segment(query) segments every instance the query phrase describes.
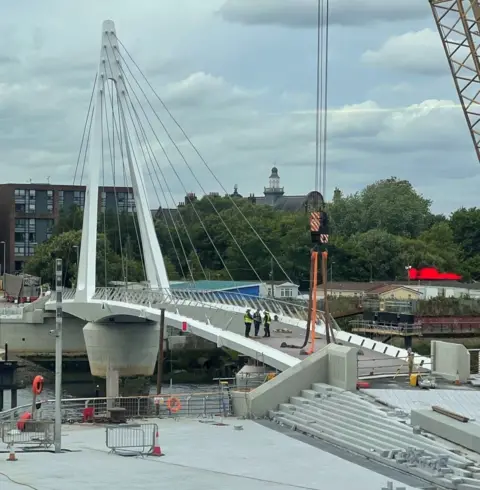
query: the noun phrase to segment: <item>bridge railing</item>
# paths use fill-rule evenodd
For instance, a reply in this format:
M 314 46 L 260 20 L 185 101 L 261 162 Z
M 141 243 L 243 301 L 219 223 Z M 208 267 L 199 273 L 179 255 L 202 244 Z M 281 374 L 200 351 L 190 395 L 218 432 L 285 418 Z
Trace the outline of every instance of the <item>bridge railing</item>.
M 167 290 L 157 289 L 130 290 L 123 288 L 97 288 L 94 299 L 103 299 L 107 301 L 117 301 L 148 306 L 152 306 L 166 303 L 182 305 L 188 304 L 193 305 L 209 306 L 215 310 L 219 304 L 234 306 L 244 309 L 249 308 L 253 310 L 267 311 L 272 315 L 284 316 L 306 321 L 308 316 L 308 307 L 304 304 L 294 304 L 268 297 L 264 298 L 233 292 L 171 289 Z M 323 321 L 323 312 L 318 312 L 318 319 Z
M 269 297 L 261 297 L 248 295 L 241 293 L 226 291 L 218 291 L 179 289 L 132 289 L 120 287 L 109 287 L 107 288 L 97 288 L 93 299 L 142 305 L 152 307 L 167 303 L 172 304 L 209 307 L 213 309 L 219 309 L 218 305 L 226 305 L 239 307 L 243 310 L 250 308 L 252 312 L 256 310 L 267 311 L 273 316 L 282 316 L 304 321 L 308 319 L 308 305 L 303 302 L 296 303 L 284 301 Z M 64 300 L 73 299 L 75 295 L 75 290 L 66 290 L 63 295 Z M 340 329 L 337 323 L 330 314 L 329 316 L 331 325 L 336 329 Z M 317 320 L 323 322 L 325 313 L 317 310 Z
M 232 408 L 229 390 L 225 389 L 221 391 L 164 394 L 145 396 L 108 398 L 104 397 L 88 398 L 71 398 L 62 400 L 62 423 L 78 423 L 86 421 L 106 421 L 108 417 L 108 409 L 113 408 L 124 408 L 128 419 L 159 417 L 209 418 L 220 416 L 228 416 L 232 414 Z M 33 405 L 27 404 L 0 413 L 0 422 L 17 421 L 24 412 L 30 412 Z M 55 400 L 46 400 L 41 402 L 37 414 L 37 419 L 50 420 L 54 418 Z M 178 410 L 170 410 L 168 401 L 175 397 L 178 401 Z

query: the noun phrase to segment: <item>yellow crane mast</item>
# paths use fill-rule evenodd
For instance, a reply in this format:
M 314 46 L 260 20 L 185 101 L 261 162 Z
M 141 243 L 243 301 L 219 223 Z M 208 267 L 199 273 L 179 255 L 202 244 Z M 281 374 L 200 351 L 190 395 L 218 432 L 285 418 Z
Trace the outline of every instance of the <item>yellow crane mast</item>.
M 480 49 L 480 7 L 479 0 L 429 0 L 433 14 L 442 42 L 460 101 L 474 145 L 478 160 L 480 161 L 480 61 L 479 57 Z

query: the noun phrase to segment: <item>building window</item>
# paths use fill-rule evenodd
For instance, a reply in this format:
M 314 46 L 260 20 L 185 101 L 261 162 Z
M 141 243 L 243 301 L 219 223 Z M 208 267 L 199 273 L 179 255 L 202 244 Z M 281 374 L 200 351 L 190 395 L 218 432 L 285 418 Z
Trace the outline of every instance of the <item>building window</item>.
M 53 191 L 49 190 L 48 192 L 47 190 L 47 211 L 52 212 L 53 210 Z
M 291 297 L 293 296 L 291 288 L 281 288 L 280 291 L 280 296 L 283 297 Z
M 24 205 L 26 204 L 15 203 L 15 212 L 20 213 L 25 213 L 26 206 Z
M 15 249 L 15 255 L 17 255 L 24 256 L 25 252 L 25 248 L 22 246 L 16 246 Z
M 25 242 L 25 238 L 26 234 L 22 232 L 15 232 L 15 242 L 18 243 L 18 242 L 23 243 Z
M 74 191 L 73 196 L 73 204 L 79 207 L 83 210 L 84 209 L 85 199 L 85 192 L 83 191 Z

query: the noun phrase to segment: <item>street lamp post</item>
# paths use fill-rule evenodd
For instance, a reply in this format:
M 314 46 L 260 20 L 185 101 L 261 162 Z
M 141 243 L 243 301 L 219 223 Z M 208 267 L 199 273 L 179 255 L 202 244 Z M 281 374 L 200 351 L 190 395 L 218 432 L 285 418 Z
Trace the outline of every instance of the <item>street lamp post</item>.
M 407 273 L 407 278 L 409 284 L 410 282 L 410 273 L 409 273 L 412 268 L 412 266 L 411 265 L 407 265 L 406 267 L 405 265 L 405 269 Z
M 6 242 L 4 241 L 0 241 L 0 244 L 3 244 L 3 268 L 2 273 L 3 271 L 3 282 L 2 286 L 4 291 L 5 291 L 5 283 L 6 265 Z
M 73 247 L 76 251 L 76 258 L 77 268 L 79 264 L 79 247 L 78 245 L 74 245 Z
M 77 271 L 75 277 L 75 285 L 77 285 L 78 281 L 78 277 L 79 259 L 79 255 L 80 249 L 79 245 L 74 245 L 73 248 L 75 249 L 76 253 L 76 265 Z

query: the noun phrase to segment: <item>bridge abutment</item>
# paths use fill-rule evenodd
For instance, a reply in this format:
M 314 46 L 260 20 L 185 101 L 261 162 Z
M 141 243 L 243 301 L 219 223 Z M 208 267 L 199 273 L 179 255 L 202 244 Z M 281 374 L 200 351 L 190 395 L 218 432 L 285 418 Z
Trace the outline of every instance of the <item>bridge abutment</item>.
M 117 372 L 119 377 L 142 376 L 151 376 L 154 372 L 159 346 L 159 324 L 151 321 L 124 321 L 110 317 L 107 321 L 87 323 L 83 329 L 86 348 L 92 375 L 107 378 L 108 385 L 108 373 Z

